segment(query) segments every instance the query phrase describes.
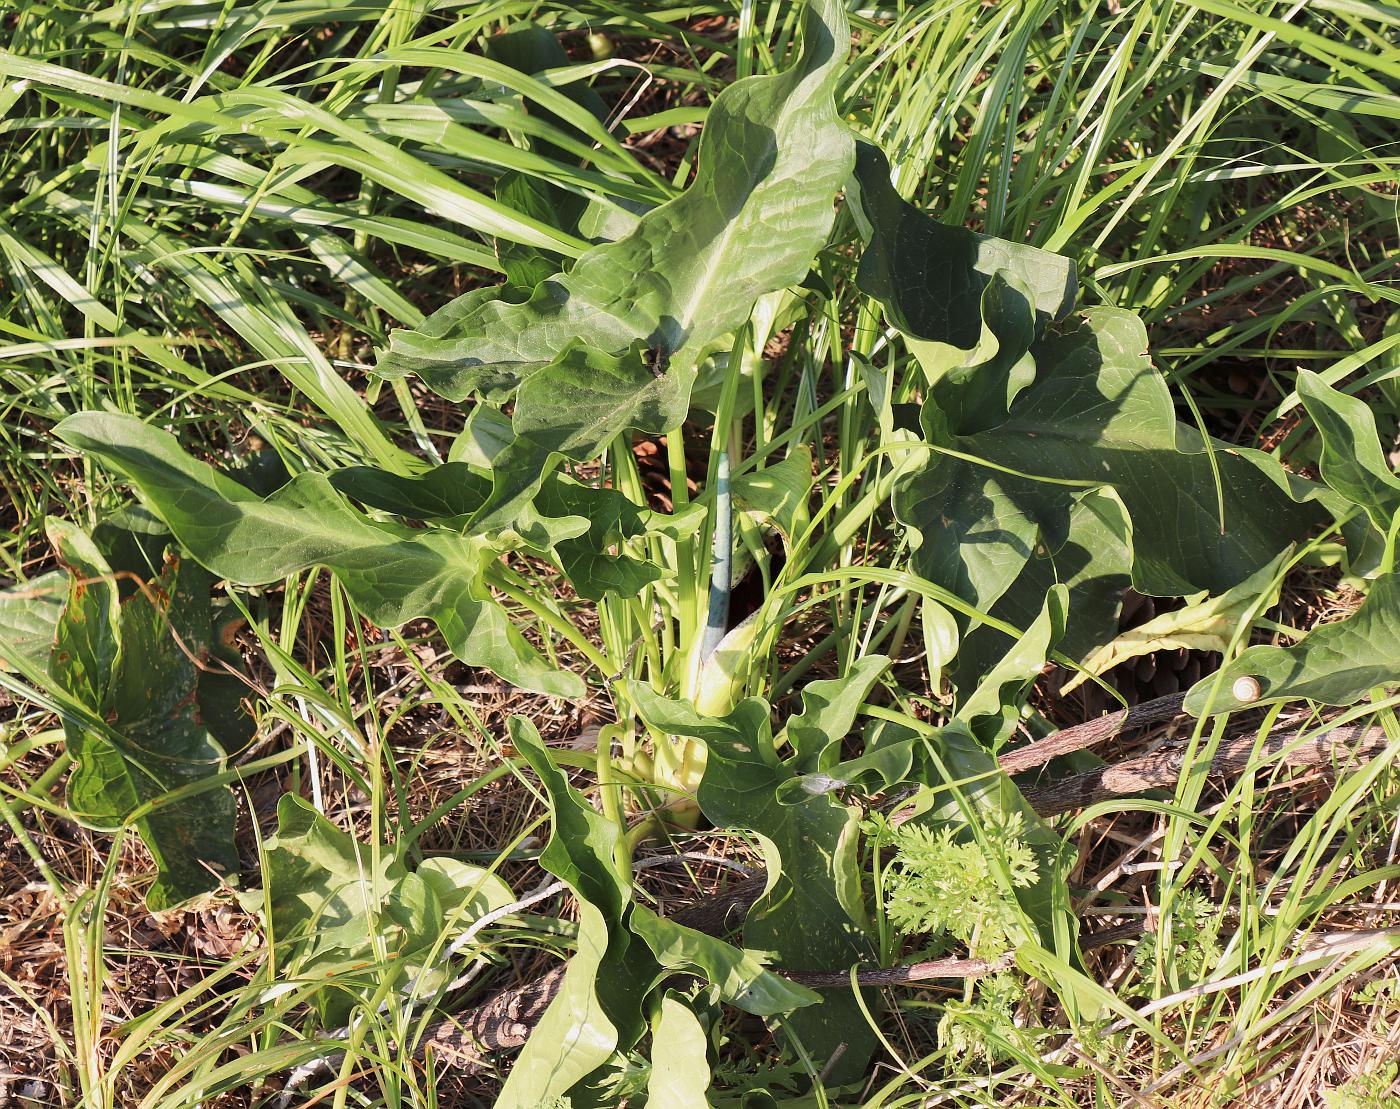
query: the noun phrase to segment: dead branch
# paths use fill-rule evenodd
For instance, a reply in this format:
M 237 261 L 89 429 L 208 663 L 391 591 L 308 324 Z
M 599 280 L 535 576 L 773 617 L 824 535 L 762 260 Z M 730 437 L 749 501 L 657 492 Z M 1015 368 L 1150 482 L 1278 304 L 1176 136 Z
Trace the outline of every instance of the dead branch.
M 1252 766 L 1261 768 L 1272 762 L 1295 768 L 1353 768 L 1380 752 L 1388 742 L 1381 727 L 1342 726 L 1310 734 L 1293 732 L 1267 736 L 1261 743 L 1249 735 L 1223 741 L 1209 765 L 1207 774 L 1238 774 Z M 1174 787 L 1186 767 L 1188 744 L 1175 741 L 1143 755 L 1044 785 L 1025 788 L 1024 796 L 1042 817 L 1073 811 L 1112 798 Z

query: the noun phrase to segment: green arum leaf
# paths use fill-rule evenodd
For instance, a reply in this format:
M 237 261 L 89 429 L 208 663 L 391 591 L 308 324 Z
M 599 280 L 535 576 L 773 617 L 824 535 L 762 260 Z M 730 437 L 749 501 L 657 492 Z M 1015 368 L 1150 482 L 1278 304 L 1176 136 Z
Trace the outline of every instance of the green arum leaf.
M 475 393 L 499 402 L 518 390 L 512 421 L 518 438 L 496 459 L 494 493 L 469 526 L 472 533 L 491 533 L 507 526 L 533 497 L 554 453 L 578 460 L 594 457 L 604 444 L 628 427 L 655 434 L 677 426 L 685 416 L 699 358 L 711 342 L 740 328 L 761 296 L 801 281 L 833 225 L 835 199 L 853 160 L 853 138 L 834 110 L 833 90 L 849 40 L 843 8 L 833 0 L 811 0 L 804 11 L 803 51 L 791 68 L 777 75 L 748 77 L 724 89 L 709 109 L 693 183 L 683 194 L 643 215 L 624 237 L 587 250 L 568 271 L 543 280 L 525 300 L 513 287 L 472 291 L 433 314 L 416 331 L 396 331 L 376 370 L 388 378 L 416 374 L 442 396 L 459 401 Z
M 1297 392 L 1322 439 L 1321 476 L 1327 485 L 1352 503 L 1363 508 L 1376 530 L 1382 535 L 1388 535 L 1400 510 L 1400 481 L 1387 460 L 1381 444 L 1372 408 L 1361 400 L 1332 388 L 1317 374 L 1302 369 L 1297 376 Z
M 473 533 L 489 533 L 508 527 L 539 493 L 555 455 L 581 463 L 597 456 L 608 443 L 631 427 L 647 434 L 660 434 L 676 427 L 685 419 L 687 389 L 678 376 L 647 366 L 649 354 L 639 340 L 617 356 L 579 342 L 569 344 L 551 364 L 526 379 L 519 387 L 513 419 L 514 440 L 492 461 L 495 480 L 492 494 L 468 526 Z
M 933 403 L 925 406 L 922 423 L 936 460 L 898 493 L 896 511 L 922 540 L 914 559 L 917 570 L 985 610 L 997 601 L 1025 567 L 1038 543 L 1059 547 L 1068 538 L 1076 496 L 1064 483 L 1112 487 L 1126 510 L 1132 527 L 1132 580 L 1139 592 L 1172 597 L 1200 591 L 1225 592 L 1324 519 L 1321 508 L 1294 498 L 1311 496 L 1264 455 L 1221 446 L 1214 451 L 1221 485 L 1198 435 L 1175 421 L 1166 382 L 1149 367 L 1143 326 L 1133 314 L 1101 307 L 1050 333 L 1032 348 L 1037 380 L 1018 396 L 1002 424 L 975 435 L 953 435 Z M 937 454 L 938 447 L 950 448 L 978 461 Z M 1217 489 L 1224 500 L 1224 532 L 1217 506 Z
M 612 555 L 611 549 L 672 522 L 636 505 L 617 490 L 587 486 L 558 473 L 547 476 L 529 508 L 518 516 L 510 530 L 535 551 L 554 559 L 580 597 L 597 601 L 607 592 L 631 597 L 662 575 L 654 565 L 621 552 Z M 492 481 L 463 462 L 449 462 L 413 477 L 403 477 L 370 467 L 351 467 L 328 474 L 331 484 L 353 499 L 371 507 L 419 521 L 431 522 L 456 530 L 464 528 L 490 495 Z
M 782 74 L 744 78 L 721 91 L 709 110 L 693 183 L 682 195 L 644 215 L 629 235 L 586 251 L 569 270 L 541 283 L 525 303 L 509 303 L 491 289 L 470 293 L 433 314 L 417 332 L 396 332 L 377 369 L 388 377 L 415 373 L 436 391 L 452 400 L 495 390 L 545 367 L 576 339 L 607 353 L 624 350 L 637 340 L 660 348 L 683 366 L 689 352 L 741 326 L 759 296 L 801 280 L 829 232 L 834 216 L 833 201 L 852 164 L 852 137 L 834 110 L 833 90 L 849 41 L 844 11 L 834 0 L 813 0 L 804 13 L 803 51 L 793 66 Z
M 659 916 L 643 905 L 633 904 L 630 915 L 630 926 L 646 943 L 661 966 L 672 970 L 699 974 L 717 989 L 726 1003 L 758 1016 L 773 1016 L 819 1002 L 822 998 L 816 992 L 778 976 L 765 968 L 758 952 L 737 947 L 725 941 Z
M 1289 647 L 1252 645 L 1219 672 L 1201 680 L 1187 695 L 1184 708 L 1193 715 L 1227 712 L 1280 701 L 1305 699 L 1329 705 L 1351 705 L 1371 690 L 1400 681 L 1400 573 L 1388 573 L 1376 579 L 1359 609 L 1346 619 L 1316 627 L 1299 642 Z
M 648 725 L 664 733 L 699 740 L 707 746 L 705 772 L 698 794 L 701 809 L 717 826 L 749 829 L 762 838 L 769 858 L 769 888 L 750 910 L 743 934 L 745 947 L 772 953 L 784 968 L 838 970 L 871 961 L 872 955 L 857 866 L 858 813 L 824 792 L 785 805 L 779 796 L 796 797 L 788 783 L 801 774 L 835 766 L 840 740 L 849 731 L 855 712 L 889 661 L 872 655 L 843 680 L 811 683 L 802 711 L 788 726 L 792 758 L 780 760 L 770 728 L 768 705 L 756 698 L 744 701 L 725 717 L 705 717 L 688 703 L 665 699 L 639 683 L 630 687 L 634 702 Z M 821 1068 L 831 1062 L 830 1078 L 838 1084 L 861 1076 L 876 1044 L 856 998 L 847 991 L 829 990 L 818 1004 L 798 1009 L 784 1022 Z
M 564 983 L 514 1065 L 498 1105 L 531 1106 L 559 1097 L 585 1081 L 617 1051 L 631 1047 L 644 1031 L 639 1015 L 647 992 L 670 971 L 696 972 L 717 988 L 725 1001 L 758 1015 L 774 1015 L 818 1000 L 812 992 L 772 974 L 755 954 L 661 917 L 631 900 L 630 880 L 618 858 L 622 845 L 619 827 L 596 811 L 569 783 L 552 761 L 534 726 L 520 716 L 508 721 L 513 744 L 540 777 L 550 800 L 554 828 L 540 859 L 541 866 L 570 885 L 580 907 L 579 946 L 565 973 Z
M 212 643 L 216 631 L 209 600 L 211 578 L 186 558 L 168 556 L 158 574 L 111 563 L 95 541 L 72 525 L 49 521 L 50 539 L 69 573 L 68 600 L 56 629 L 49 669 L 53 682 L 86 710 L 89 717 L 65 716 L 65 744 L 75 763 L 68 782 L 68 806 L 81 821 L 108 830 L 132 822 L 155 860 L 156 877 L 145 898 L 152 911 L 171 908 L 216 888 L 237 875 L 238 859 L 233 840 L 235 813 L 233 797 L 224 786 L 210 786 L 175 801 L 162 800 L 172 791 L 199 784 L 224 770 L 225 751 L 214 735 L 247 739 L 246 720 L 215 720 L 214 711 L 243 712 L 204 690 L 200 668 L 218 653 Z M 143 581 L 123 599 L 114 568 Z
M 794 753 L 793 766 L 800 770 L 815 769 L 834 764 L 839 757 L 841 743 L 853 728 L 858 711 L 875 683 L 889 667 L 889 659 L 878 654 L 858 658 L 841 679 L 812 681 L 804 689 L 802 710 L 788 718 L 783 734 Z
M 756 525 L 775 528 L 789 552 L 805 530 L 810 517 L 809 506 L 814 483 L 812 450 L 807 444 L 798 444 L 786 458 L 762 469 L 741 474 L 732 481 L 732 496 L 742 516 Z
M 255 737 L 256 721 L 243 704 L 249 688 L 240 675 L 244 661 L 231 636 L 243 622 L 242 614 L 230 603 L 216 611 L 210 594 L 216 583 L 214 577 L 187 556 L 180 563 L 181 580 L 188 583 L 187 598 L 172 615 L 172 624 L 187 646 L 200 658 L 196 681 L 196 713 L 201 722 L 229 756 L 239 754 Z M 182 555 L 163 522 L 137 505 L 129 505 L 103 520 L 93 528 L 93 538 L 119 576 L 118 591 L 123 604 L 139 590 L 135 582 L 158 578 L 168 559 Z
M 800 774 L 782 783 L 778 790 L 778 799 L 785 804 L 799 803 L 805 796 L 852 789 L 868 794 L 895 787 L 907 781 L 914 763 L 916 733 L 900 725 L 885 721 L 877 721 L 867 728 L 862 754 L 854 758 L 838 762 L 825 768 Z
M 710 1103 L 706 1095 L 711 1081 L 708 1059 L 708 1038 L 700 1021 L 682 999 L 669 991 L 662 998 L 659 1014 L 654 1024 L 652 1060 L 647 1089 L 647 1105 L 670 1109 L 709 1109 Z
M 317 565 L 330 569 L 368 619 L 382 627 L 396 627 L 416 617 L 432 618 L 456 656 L 469 665 L 483 667 L 524 688 L 563 697 L 581 697 L 584 685 L 579 677 L 554 670 L 526 640 L 491 596 L 483 574 L 499 552 L 483 539 L 374 522 L 351 506 L 323 474 L 303 473 L 266 499 L 183 452 L 174 437 L 127 415 L 90 412 L 69 417 L 55 431 L 64 442 L 93 456 L 128 479 L 194 558 L 223 579 L 246 585 L 268 584 Z
M 47 667 L 59 621 L 63 613 L 68 592 L 68 575 L 61 571 L 53 571 L 20 583 L 0 593 L 0 670 L 41 671 Z
M 1020 719 L 1021 708 L 1031 685 L 1040 674 L 1055 647 L 1063 635 L 1068 614 L 1069 590 L 1064 584 L 1055 584 L 1047 591 L 1041 612 L 1020 638 L 980 680 L 971 694 L 958 708 L 956 718 L 966 723 L 987 749 L 995 751 L 1010 737 Z
M 107 560 L 90 536 L 75 525 L 55 518 L 45 522 L 50 543 L 67 572 L 67 596 L 64 612 L 57 625 L 52 654 L 49 661 L 50 676 L 65 691 L 88 707 L 103 705 L 120 656 L 121 613 L 118 588 Z
M 563 1096 L 606 1063 L 617 1049 L 628 1049 L 643 1033 L 639 1005 L 656 970 L 655 959 L 622 923 L 630 901 L 630 882 L 617 863 L 621 834 L 617 826 L 594 810 L 553 763 L 534 726 L 520 716 L 508 721 L 512 743 L 540 778 L 550 799 L 553 824 L 550 838 L 540 857 L 540 866 L 568 884 L 579 904 L 580 924 L 576 951 L 570 960 L 559 989 L 513 1065 L 496 1105 L 505 1109 L 530 1109 Z
M 1276 602 L 1282 582 L 1284 564 L 1292 553 L 1291 548 L 1239 585 L 1216 597 L 1200 594 L 1187 598 L 1183 607 L 1161 613 L 1145 623 L 1125 631 L 1083 661 L 1084 669 L 1062 687 L 1060 696 L 1066 696 L 1092 675 L 1101 675 L 1128 660 L 1149 655 L 1162 650 L 1178 650 L 1226 653 L 1241 622 L 1251 608 L 1261 613 Z
M 1110 633 L 1119 589 L 1121 541 L 1110 542 L 1102 560 L 1073 536 L 1084 487 L 1113 488 L 1131 523 L 1132 583 L 1143 593 L 1168 596 L 1224 591 L 1237 584 L 1325 517 L 1317 505 L 1297 503 L 1317 494 L 1259 453 L 1220 447 L 1210 457 L 1197 432 L 1176 422 L 1167 384 L 1149 365 L 1146 334 L 1135 315 L 1115 309 L 1093 309 L 1057 327 L 1073 301 L 1073 268 L 1064 258 L 940 224 L 900 199 L 889 184 L 888 165 L 878 151 L 862 146 L 858 153 L 855 209 L 869 228 L 858 279 L 907 338 L 931 385 L 920 423 L 933 460 L 896 492 L 896 514 L 913 531 L 915 570 L 986 611 L 992 610 L 1039 552 L 1065 551 L 1070 557 L 1049 578 L 1075 585 L 1094 617 L 1080 621 L 1072 609 L 1069 648 L 1086 653 Z M 1025 617 L 1045 596 L 1047 565 L 1043 562 L 1018 588 L 1012 606 Z M 1086 517 L 1078 530 L 1103 530 Z
M 484 868 L 449 859 L 428 859 L 410 874 L 388 844 L 376 850 L 358 842 L 299 797 L 288 793 L 278 803 L 278 830 L 263 843 L 265 887 L 239 896 L 245 910 L 260 915 L 272 941 L 277 944 L 281 974 L 325 978 L 329 984 L 311 999 L 325 1026 L 344 1025 L 354 1005 L 372 999 L 383 971 L 376 966 L 376 938 L 419 990 L 439 988 L 448 969 L 425 962 L 448 928 L 459 929 L 516 899 L 504 881 Z
M 990 615 L 1016 628 L 1028 627 L 1037 617 L 1044 599 L 1055 584 L 1062 583 L 1070 590 L 1064 631 L 1057 641 L 1057 651 L 1075 660 L 1083 659 L 1111 639 L 1118 630 L 1121 597 L 1130 583 L 1132 529 L 1122 502 L 1111 488 L 1089 490 L 1073 498 L 1066 536 L 1057 544 L 1044 535 L 1017 578 L 992 607 Z M 1016 642 L 990 624 L 973 627 L 963 640 L 951 671 L 956 683 L 976 684 Z
M 1024 353 L 1049 321 L 1067 315 L 1075 299 L 1075 268 L 1068 258 L 941 224 L 899 196 L 891 183 L 889 162 L 876 146 L 858 142 L 851 203 L 867 244 L 856 275 L 859 288 L 882 304 L 891 323 L 903 333 L 932 387 L 932 395 L 960 432 L 969 432 L 998 422 L 1025 379 Z
M 648 367 L 646 347 L 639 340 L 616 356 L 578 342 L 572 343 L 547 367 L 525 381 L 518 390 L 513 425 L 516 435 L 539 448 L 580 463 L 596 456 L 603 446 L 631 427 L 648 434 L 660 434 L 678 425 L 686 415 L 686 394 L 680 383 L 660 366 Z

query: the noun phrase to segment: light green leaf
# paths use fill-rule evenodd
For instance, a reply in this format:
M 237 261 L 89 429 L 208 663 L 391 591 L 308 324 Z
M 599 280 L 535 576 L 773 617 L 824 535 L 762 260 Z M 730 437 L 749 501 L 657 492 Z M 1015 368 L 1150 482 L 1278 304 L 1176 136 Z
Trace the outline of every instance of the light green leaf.
M 509 885 L 496 874 L 485 868 L 447 857 L 437 857 L 424 860 L 414 873 L 432 887 L 445 914 L 462 907 L 468 919 L 478 918 L 488 912 L 513 903 L 516 899 Z
M 482 538 L 418 530 L 372 521 L 352 507 L 322 474 L 304 473 L 265 499 L 207 465 L 186 455 L 172 436 L 125 415 L 89 412 L 68 418 L 55 431 L 67 443 L 90 454 L 131 481 L 184 547 L 215 574 L 240 584 L 266 584 L 319 564 L 330 569 L 369 619 L 380 627 L 396 627 L 416 617 L 432 618 L 456 655 L 470 665 L 481 666 L 522 687 L 563 697 L 582 696 L 582 680 L 548 666 L 493 600 L 482 575 L 498 552 Z
M 517 437 L 493 458 L 494 484 L 491 496 L 470 522 L 470 531 L 486 535 L 511 526 L 542 488 L 547 470 L 556 455 L 583 462 L 599 453 L 606 444 L 630 427 L 655 435 L 679 426 L 686 414 L 685 390 L 677 376 L 649 369 L 643 360 L 643 345 L 638 341 L 619 355 L 611 355 L 580 342 L 568 345 L 553 362 L 525 380 L 519 388 L 512 422 Z
M 640 339 L 686 364 L 689 352 L 741 325 L 759 296 L 801 280 L 830 230 L 834 212 L 832 201 L 850 170 L 852 135 L 836 114 L 832 92 L 849 43 L 844 11 L 835 0 L 813 0 L 805 11 L 802 53 L 791 69 L 777 75 L 748 77 L 724 88 L 709 109 L 694 182 L 681 196 L 646 213 L 628 235 L 585 252 L 570 270 L 540 284 L 525 304 L 510 304 L 487 292 L 449 303 L 416 332 L 396 332 L 377 369 L 390 377 L 414 372 L 439 393 L 454 400 L 522 378 L 553 361 L 569 343 L 579 339 L 602 351 L 621 351 Z
M 515 1061 L 495 1103 L 498 1109 L 537 1109 L 560 1097 L 611 1057 L 619 1041 L 618 1031 L 604 1008 L 597 989 L 598 977 L 607 971 L 611 931 L 607 919 L 593 904 L 580 900 L 578 939 L 557 993 L 535 1027 Z
M 555 766 L 535 727 L 525 717 L 511 716 L 507 723 L 512 743 L 540 778 L 551 800 L 552 832 L 548 843 L 540 855 L 540 866 L 569 884 L 580 898 L 597 906 L 611 922 L 620 920 L 630 896 L 629 879 L 619 869 L 616 860 L 621 834 L 617 825 L 595 810 L 569 783 L 563 772 Z
M 928 597 L 923 597 L 920 610 L 924 645 L 931 688 L 936 692 L 940 689 L 943 673 L 956 657 L 959 649 L 960 632 L 956 618 L 945 605 Z
M 1387 535 L 1400 508 L 1400 481 L 1389 464 L 1378 435 L 1374 413 L 1364 401 L 1331 388 L 1320 375 L 1301 369 L 1297 377 L 1297 393 L 1322 437 L 1321 476 L 1329 486 L 1348 500 L 1364 509 L 1381 535 Z
M 369 846 L 359 843 L 296 794 L 284 794 L 278 802 L 278 831 L 263 842 L 265 888 L 242 895 L 240 900 L 247 911 L 260 913 L 278 945 L 287 944 L 299 969 L 304 970 L 326 955 L 360 955 L 367 947 L 371 930 L 390 893 L 405 873 L 390 849 L 380 849 L 377 859 Z
M 315 995 L 313 1002 L 326 1024 L 343 1024 L 357 994 L 368 1000 L 381 984 L 386 968 L 378 964 L 375 937 L 385 943 L 391 957 L 418 989 L 432 989 L 448 969 L 446 964 L 424 965 L 449 925 L 461 927 L 516 899 L 505 882 L 485 869 L 450 859 L 430 859 L 408 874 L 390 844 L 377 849 L 357 841 L 298 796 L 287 793 L 278 803 L 278 831 L 263 842 L 265 888 L 240 895 L 245 910 L 259 913 L 277 945 L 282 965 L 295 974 L 324 976 L 329 987 Z
M 851 731 L 858 711 L 875 683 L 888 668 L 891 660 L 881 655 L 869 655 L 858 658 L 841 678 L 809 682 L 802 692 L 803 711 L 788 718 L 784 733 L 796 756 L 793 765 L 803 771 L 825 768 L 839 760 L 841 742 Z
M 617 864 L 620 830 L 585 801 L 553 763 L 534 726 L 522 717 L 511 717 L 508 724 L 513 744 L 540 778 L 550 798 L 553 823 L 550 839 L 540 856 L 540 866 L 569 884 L 579 902 L 580 924 L 577 949 L 570 960 L 559 991 L 530 1036 L 509 1075 L 496 1104 L 507 1109 L 531 1109 L 562 1095 L 609 1059 L 619 1045 L 626 1047 L 641 1033 L 640 1002 L 657 966 L 622 923 L 630 901 L 630 883 Z
M 1194 715 L 1229 712 L 1250 706 L 1301 698 L 1331 705 L 1350 705 L 1370 690 L 1400 681 L 1400 572 L 1377 577 L 1361 607 L 1347 619 L 1315 627 L 1298 643 L 1290 647 L 1250 646 L 1218 674 L 1203 679 L 1188 692 L 1184 709 Z M 1260 695 L 1253 699 L 1240 697 L 1241 678 L 1257 681 Z
M 522 382 L 512 423 L 516 434 L 541 449 L 580 462 L 590 460 L 607 443 L 629 427 L 650 434 L 660 434 L 677 426 L 686 416 L 686 394 L 678 379 L 658 366 L 654 372 L 644 363 L 645 345 L 638 340 L 615 356 L 581 342 L 570 343 L 549 365 Z
M 1093 675 L 1100 675 L 1125 661 L 1164 650 L 1186 650 L 1225 653 L 1247 611 L 1260 602 L 1262 593 L 1270 593 L 1257 610 L 1261 613 L 1276 601 L 1282 581 L 1281 566 L 1291 552 L 1283 551 L 1276 559 L 1236 587 L 1216 597 L 1201 595 L 1189 598 L 1182 608 L 1162 613 L 1143 624 L 1122 633 L 1083 661 L 1084 672 L 1076 675 L 1062 687 L 1061 696 L 1066 695 Z
M 806 443 L 799 445 L 783 460 L 760 470 L 743 473 L 734 479 L 731 487 L 735 505 L 754 519 L 777 529 L 789 550 L 806 528 L 809 515 L 809 502 L 814 482 L 811 449 Z
M 967 700 L 958 707 L 956 718 L 966 723 L 988 747 L 994 749 L 1008 737 L 1018 719 L 1025 692 L 1042 670 L 1053 648 L 1063 634 L 1068 611 L 1069 593 L 1065 584 L 1056 583 L 1047 591 L 1040 614 L 1023 635 L 983 677 Z M 991 724 L 982 718 L 992 718 Z
M 700 1021 L 681 999 L 669 992 L 662 998 L 661 1010 L 654 1029 L 652 1058 L 647 1090 L 647 1105 L 669 1109 L 709 1109 L 710 1103 L 706 1095 L 710 1085 L 710 1070 L 708 1064 L 708 1041 Z

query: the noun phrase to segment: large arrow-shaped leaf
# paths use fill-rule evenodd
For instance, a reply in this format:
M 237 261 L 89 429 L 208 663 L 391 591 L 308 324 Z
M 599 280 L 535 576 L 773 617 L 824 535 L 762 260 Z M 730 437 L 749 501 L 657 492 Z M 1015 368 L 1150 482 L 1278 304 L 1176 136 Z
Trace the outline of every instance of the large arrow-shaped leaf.
M 564 697 L 582 696 L 582 680 L 550 667 L 512 624 L 482 581 L 485 567 L 498 553 L 485 540 L 438 531 L 415 530 L 374 521 L 354 509 L 322 474 L 301 474 L 268 498 L 259 497 L 235 481 L 183 453 L 174 437 L 131 416 L 89 412 L 68 418 L 55 431 L 63 441 L 94 456 L 130 480 L 195 559 L 223 578 L 243 585 L 267 584 L 316 565 L 328 567 L 368 618 L 381 627 L 396 627 L 418 616 L 433 619 L 457 657 L 470 665 L 485 667 L 518 686 Z
M 499 391 L 551 362 L 570 343 L 579 339 L 602 351 L 618 352 L 640 339 L 686 363 L 689 352 L 741 325 L 759 296 L 801 280 L 831 229 L 834 198 L 850 169 L 853 137 L 836 114 L 832 91 L 849 40 L 843 6 L 834 0 L 811 0 L 804 16 L 803 49 L 795 65 L 781 74 L 746 78 L 724 89 L 709 110 L 693 183 L 681 196 L 647 213 L 627 236 L 584 253 L 569 271 L 542 282 L 525 303 L 512 303 L 490 290 L 471 292 L 432 315 L 419 330 L 396 332 L 377 370 L 388 376 L 415 373 L 442 395 L 457 401 L 482 390 Z
M 563 475 L 553 474 L 535 496 L 532 512 L 519 513 L 512 529 L 539 552 L 552 555 L 580 596 L 597 601 L 608 591 L 630 597 L 661 576 L 656 566 L 611 548 L 644 534 L 660 517 L 634 503 L 618 490 L 584 485 Z M 463 462 L 450 462 L 418 475 L 404 477 L 370 467 L 349 467 L 327 475 L 335 487 L 361 503 L 416 520 L 437 522 L 460 530 L 487 501 L 492 482 Z
M 857 163 L 857 211 L 867 225 L 868 244 L 859 275 L 862 289 L 879 299 L 919 360 L 931 385 L 920 424 L 935 453 L 929 466 L 909 479 L 896 495 L 896 512 L 915 534 L 915 569 L 987 611 L 1012 588 L 1035 551 L 1063 549 L 1072 531 L 1077 489 L 1112 487 L 1132 523 L 1132 581 L 1143 592 L 1162 595 L 1226 591 L 1323 518 L 1318 506 L 1296 502 L 1314 496 L 1263 455 L 1221 447 L 1211 457 L 1197 432 L 1177 423 L 1165 381 L 1149 365 L 1146 332 L 1133 314 L 1097 308 L 1057 329 L 1050 323 L 1073 303 L 1073 270 L 1067 259 L 939 224 L 894 194 L 883 155 L 862 145 Z M 1090 561 L 1067 569 L 1079 580 L 1117 589 L 1121 563 L 1116 555 L 1100 569 Z M 1044 595 L 1045 575 L 1037 572 L 1016 609 L 1034 611 Z
M 1002 424 L 971 436 L 951 434 L 939 410 L 926 406 L 923 422 L 929 441 L 963 456 L 943 455 L 907 485 L 897 500 L 898 513 L 923 539 L 915 562 L 922 572 L 982 607 L 993 604 L 1020 572 L 1042 532 L 1056 543 L 1067 534 L 1073 497 L 1064 483 L 1112 486 L 1125 507 L 1133 527 L 1132 581 L 1141 592 L 1164 596 L 1229 590 L 1324 518 L 1321 508 L 1294 500 L 1287 475 L 1266 457 L 1222 447 L 1215 449 L 1214 468 L 1198 435 L 1176 422 L 1166 384 L 1146 360 L 1146 334 L 1136 316 L 1118 309 L 1091 309 L 1061 330 L 1054 330 L 1032 348 L 1038 378 L 1016 399 Z
M 508 721 L 513 743 L 539 777 L 550 798 L 553 823 L 550 839 L 540 857 L 541 866 L 568 884 L 578 900 L 580 915 L 579 943 L 558 991 L 519 1056 L 496 1104 L 504 1109 L 532 1109 L 560 1097 L 604 1063 L 618 1046 L 629 1048 L 641 1030 L 640 1003 L 657 965 L 648 951 L 622 923 L 630 897 L 627 878 L 614 865 L 620 830 L 591 807 L 553 763 L 534 726 L 519 716 Z
M 1320 467 L 1323 480 L 1333 489 L 1365 510 L 1375 528 L 1383 535 L 1388 533 L 1400 508 L 1400 481 L 1387 459 L 1378 434 L 1373 410 L 1364 401 L 1331 388 L 1321 376 L 1305 370 L 1298 373 L 1297 392 L 1323 439 Z

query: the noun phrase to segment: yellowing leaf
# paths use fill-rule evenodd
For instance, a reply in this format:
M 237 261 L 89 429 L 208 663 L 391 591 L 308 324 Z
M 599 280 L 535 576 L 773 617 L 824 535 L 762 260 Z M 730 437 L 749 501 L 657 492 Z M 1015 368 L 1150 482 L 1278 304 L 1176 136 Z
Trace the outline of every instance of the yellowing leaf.
M 1183 608 L 1160 614 L 1141 626 L 1127 630 L 1095 652 L 1083 664 L 1085 669 L 1063 687 L 1062 694 L 1067 694 L 1094 675 L 1100 675 L 1128 660 L 1166 650 L 1192 650 L 1225 653 L 1247 611 L 1267 591 L 1269 600 L 1259 611 L 1276 601 L 1282 578 L 1278 572 L 1291 547 L 1245 581 L 1215 598 L 1201 592 L 1187 598 Z

